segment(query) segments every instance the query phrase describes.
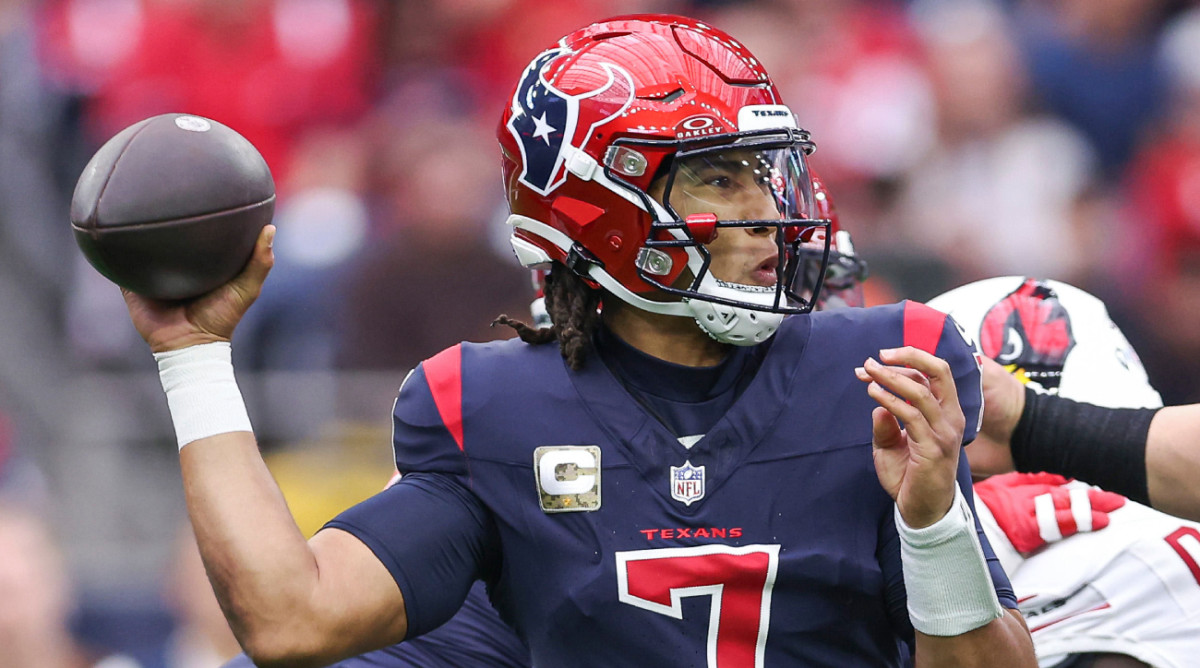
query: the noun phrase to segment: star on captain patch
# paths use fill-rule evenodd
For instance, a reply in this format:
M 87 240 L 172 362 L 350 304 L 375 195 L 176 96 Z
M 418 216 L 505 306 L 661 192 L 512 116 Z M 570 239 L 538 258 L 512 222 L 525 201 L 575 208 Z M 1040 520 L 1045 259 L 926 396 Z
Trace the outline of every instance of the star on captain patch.
M 670 473 L 671 494 L 674 499 L 684 503 L 689 506 L 692 502 L 702 499 L 705 493 L 705 466 L 691 466 L 690 461 L 686 461 L 682 467 L 671 466 Z

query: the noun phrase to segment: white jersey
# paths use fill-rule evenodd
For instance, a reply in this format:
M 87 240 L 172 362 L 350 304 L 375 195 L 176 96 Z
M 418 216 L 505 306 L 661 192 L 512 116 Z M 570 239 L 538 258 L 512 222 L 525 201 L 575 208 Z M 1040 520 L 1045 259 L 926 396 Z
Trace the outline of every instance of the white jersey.
M 1111 525 L 1093 533 L 1081 533 L 1052 544 L 1023 560 L 1010 549 L 997 548 L 1004 564 L 1033 637 L 1040 667 L 1047 668 L 1059 663 L 1069 654 L 1104 652 L 1129 655 L 1158 668 L 1185 668 L 1200 665 L 1200 524 L 1183 520 L 1130 501 L 1110 515 Z M 981 518 L 992 545 L 1009 546 L 985 509 Z M 1074 481 L 1070 487 L 1087 485 Z

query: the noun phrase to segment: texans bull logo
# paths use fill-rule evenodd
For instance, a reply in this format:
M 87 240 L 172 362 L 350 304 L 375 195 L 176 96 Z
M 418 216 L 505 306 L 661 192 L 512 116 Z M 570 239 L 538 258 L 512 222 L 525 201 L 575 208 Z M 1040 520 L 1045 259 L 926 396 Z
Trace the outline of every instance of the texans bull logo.
M 606 77 L 606 81 L 594 90 L 576 95 L 566 94 L 547 81 L 543 73 L 558 57 L 571 55 L 570 50 L 564 47 L 554 47 L 537 56 L 523 72 L 512 101 L 512 115 L 506 127 L 517 141 L 522 155 L 522 171 L 518 179 L 537 193 L 546 196 L 565 181 L 566 173 L 563 166 L 570 153 L 568 147 L 582 149 L 597 128 L 621 114 L 632 103 L 634 86 L 631 75 L 622 68 L 610 63 L 601 63 L 597 78 Z M 580 101 L 606 94 L 616 100 L 613 112 L 592 122 L 585 132 L 580 132 Z
M 1042 281 L 1027 279 L 1020 287 L 989 309 L 982 322 L 980 334 L 980 343 L 983 353 L 1015 372 L 1025 381 L 1033 380 L 1048 390 L 1059 387 L 1063 367 L 1067 357 L 1075 345 L 1070 318 L 1054 290 Z

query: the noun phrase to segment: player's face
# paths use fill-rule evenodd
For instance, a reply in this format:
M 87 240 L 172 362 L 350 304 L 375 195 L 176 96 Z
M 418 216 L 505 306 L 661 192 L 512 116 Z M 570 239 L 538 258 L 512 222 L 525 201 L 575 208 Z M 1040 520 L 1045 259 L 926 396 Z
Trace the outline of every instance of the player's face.
M 689 158 L 677 167 L 667 202 L 679 217 L 685 219 L 692 214 L 713 214 L 721 221 L 775 221 L 781 218 L 777 195 L 778 183 L 783 180 L 772 162 L 770 153 L 751 149 L 732 149 Z M 710 272 L 717 278 L 729 282 L 770 287 L 776 285 L 779 251 L 775 239 L 778 227 L 772 226 L 723 227 L 718 228 L 716 236 L 707 246 L 711 256 Z M 652 186 L 651 194 L 663 202 L 665 179 Z

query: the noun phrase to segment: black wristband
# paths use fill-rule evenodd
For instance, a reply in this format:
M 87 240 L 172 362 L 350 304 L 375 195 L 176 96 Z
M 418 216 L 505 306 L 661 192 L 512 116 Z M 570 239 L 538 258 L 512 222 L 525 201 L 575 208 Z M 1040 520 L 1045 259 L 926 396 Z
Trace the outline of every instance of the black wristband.
M 1149 426 L 1158 409 L 1110 409 L 1036 392 L 1026 387 L 1025 406 L 1011 440 L 1011 450 L 1015 468 L 1024 472 L 1044 471 L 1078 479 L 1125 496 L 1138 503 L 1149 504 L 1145 455 Z

